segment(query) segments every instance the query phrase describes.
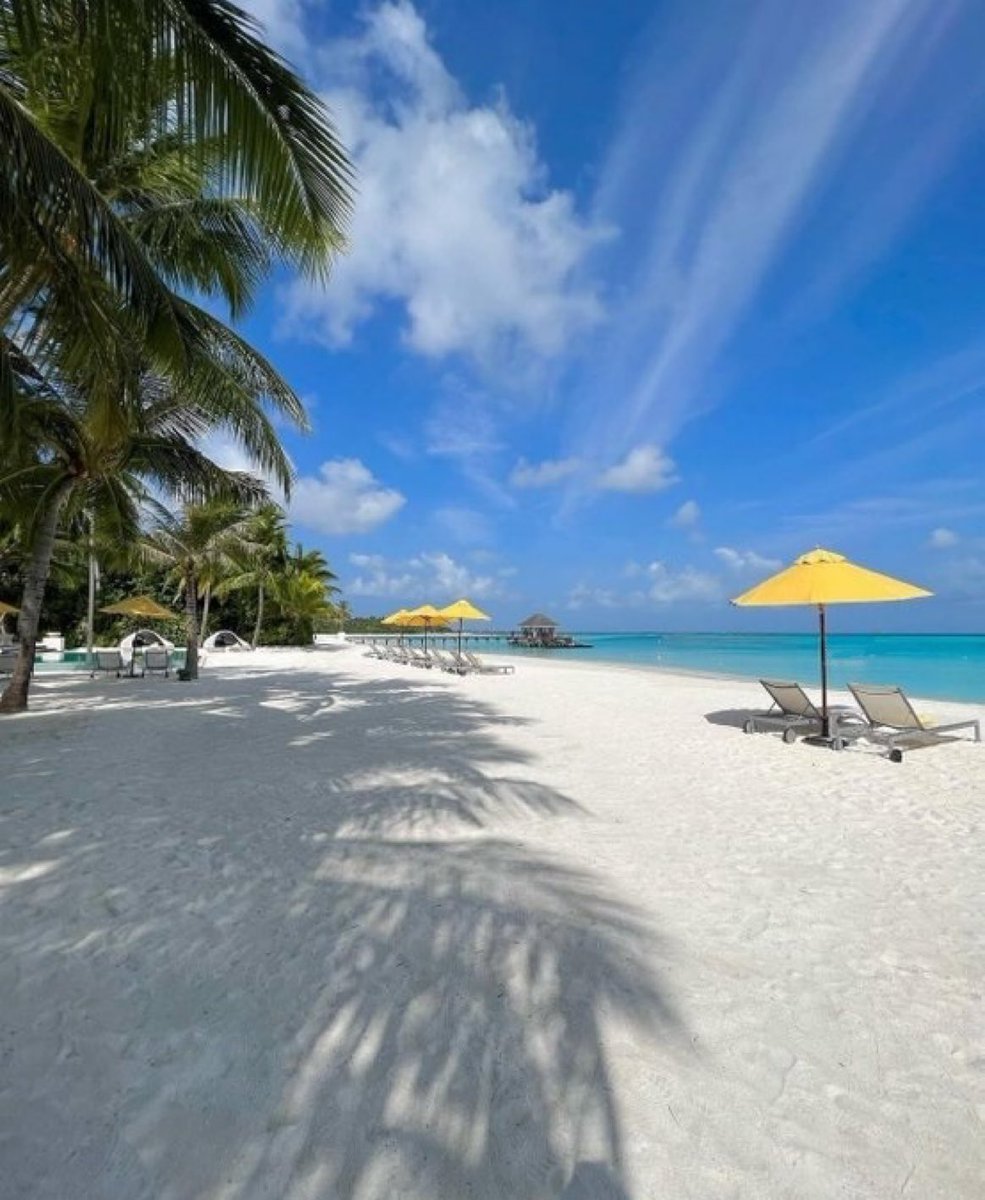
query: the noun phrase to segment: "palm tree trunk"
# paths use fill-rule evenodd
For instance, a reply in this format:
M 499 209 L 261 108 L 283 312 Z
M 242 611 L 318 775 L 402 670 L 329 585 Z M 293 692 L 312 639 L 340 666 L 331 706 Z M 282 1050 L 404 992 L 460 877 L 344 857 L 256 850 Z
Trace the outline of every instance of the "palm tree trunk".
M 207 631 L 209 618 L 209 611 L 211 595 L 211 585 L 207 584 L 204 590 L 204 594 L 202 620 L 198 640 L 200 646 L 207 635 Z
M 197 577 L 192 569 L 186 573 L 185 582 L 186 640 L 186 651 L 185 668 L 188 673 L 188 677 L 193 680 L 198 678 L 198 652 Z
M 261 582 L 258 587 L 257 606 L 257 615 L 252 642 L 254 649 L 259 645 L 264 605 L 264 587 Z
M 25 575 L 23 594 L 17 627 L 19 652 L 9 684 L 0 697 L 0 713 L 23 711 L 28 707 L 28 692 L 33 669 L 40 618 L 58 524 L 62 509 L 72 489 L 72 482 L 66 479 L 53 494 L 50 505 L 39 524 Z

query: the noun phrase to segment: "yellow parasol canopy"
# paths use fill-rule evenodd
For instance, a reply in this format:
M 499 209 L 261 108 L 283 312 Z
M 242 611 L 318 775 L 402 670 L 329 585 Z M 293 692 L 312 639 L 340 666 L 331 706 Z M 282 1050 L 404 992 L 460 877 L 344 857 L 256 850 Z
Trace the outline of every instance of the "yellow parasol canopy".
M 933 594 L 927 590 L 857 565 L 835 552 L 819 548 L 800 556 L 793 564 L 732 600 L 733 604 L 740 606 L 826 605 L 837 603 L 856 603 L 894 601 L 926 597 Z
M 401 608 L 381 619 L 381 623 L 387 625 L 402 625 L 408 614 L 406 609 Z
M 490 620 L 489 616 L 466 599 L 462 598 L 452 603 L 440 610 L 443 616 L 449 619 L 457 619 L 459 623 L 458 634 L 458 654 L 461 655 L 462 649 L 463 623 L 464 619 L 475 620 Z
M 789 567 L 770 577 L 732 600 L 737 606 L 777 606 L 814 605 L 818 608 L 822 702 L 822 737 L 830 741 L 831 729 L 828 708 L 828 675 L 826 633 L 826 605 L 833 604 L 898 601 L 926 597 L 933 594 L 927 590 L 855 564 L 836 552 L 818 548 L 801 556 Z
M 13 615 L 19 612 L 18 608 L 5 602 L 0 599 L 0 618 L 9 615 Z
M 468 600 L 464 598 L 446 606 L 440 610 L 441 615 L 448 619 L 490 620 L 489 615 L 479 609 Z
M 175 618 L 177 614 L 159 604 L 151 597 L 143 595 L 126 599 L 100 609 L 99 611 L 106 614 L 138 617 L 150 619 L 168 619 Z
M 447 627 L 448 621 L 434 605 L 426 604 L 406 612 L 402 624 L 411 627 L 424 629 L 424 639 L 425 651 L 427 647 L 427 634 L 429 629 L 436 626 L 441 627 Z

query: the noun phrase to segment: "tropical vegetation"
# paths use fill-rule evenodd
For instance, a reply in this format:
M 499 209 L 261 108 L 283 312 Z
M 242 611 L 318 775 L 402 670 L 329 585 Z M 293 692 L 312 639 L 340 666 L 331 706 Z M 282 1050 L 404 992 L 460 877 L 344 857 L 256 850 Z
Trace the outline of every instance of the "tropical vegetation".
M 189 512 L 213 502 L 247 509 L 265 498 L 259 477 L 222 470 L 203 450 L 208 434 L 221 430 L 236 438 L 260 473 L 288 494 L 292 472 L 272 418 L 305 429 L 303 404 L 270 363 L 213 312 L 218 302 L 233 321 L 247 310 L 260 284 L 278 261 L 323 279 L 341 247 L 350 203 L 350 171 L 344 150 L 319 99 L 262 41 L 248 16 L 226 0 L 0 0 L 0 536 L 7 557 L 14 546 L 20 586 L 19 657 L 0 712 L 26 707 L 37 634 L 58 540 L 83 524 L 120 544 L 132 544 L 161 496 L 176 496 Z M 211 559 L 202 575 L 181 568 L 190 622 L 201 582 L 209 596 L 218 582 Z M 180 532 L 160 522 L 145 544 L 162 555 L 167 537 Z

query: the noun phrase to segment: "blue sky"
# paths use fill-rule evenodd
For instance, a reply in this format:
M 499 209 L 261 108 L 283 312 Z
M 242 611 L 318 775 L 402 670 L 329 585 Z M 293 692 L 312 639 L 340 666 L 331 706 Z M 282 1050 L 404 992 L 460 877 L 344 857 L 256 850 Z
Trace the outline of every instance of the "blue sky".
M 536 608 L 583 629 L 800 629 L 804 612 L 731 610 L 727 598 L 817 543 L 934 589 L 930 602 L 840 610 L 839 629 L 985 630 L 985 72 L 985 7 L 973 0 L 807 0 L 529 3 L 456 0 L 352 5 L 311 0 L 253 0 L 248 5 L 275 44 L 325 96 L 360 172 L 350 249 L 327 288 L 279 275 L 243 326 L 312 406 L 313 436 L 286 436 L 299 475 L 290 506 L 295 535 L 327 552 L 357 613 L 469 595 L 505 626 Z M 223 442 L 215 451 L 238 464 L 236 450 Z

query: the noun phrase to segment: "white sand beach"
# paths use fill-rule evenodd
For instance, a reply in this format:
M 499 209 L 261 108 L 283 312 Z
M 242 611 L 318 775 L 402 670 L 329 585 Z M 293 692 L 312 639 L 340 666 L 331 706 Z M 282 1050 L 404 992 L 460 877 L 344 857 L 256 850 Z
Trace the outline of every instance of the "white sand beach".
M 20 1200 L 548 1200 L 888 1197 L 957 1200 L 985 1195 L 985 746 L 959 742 L 911 752 L 899 766 L 863 743 L 840 754 L 738 730 L 739 713 L 762 704 L 759 685 L 525 658 L 514 676 L 459 678 L 377 662 L 353 648 L 339 652 L 271 652 L 211 659 L 200 682 L 38 677 L 29 714 L 0 721 L 0 1194 Z M 943 717 L 969 710 L 935 703 L 922 706 Z

